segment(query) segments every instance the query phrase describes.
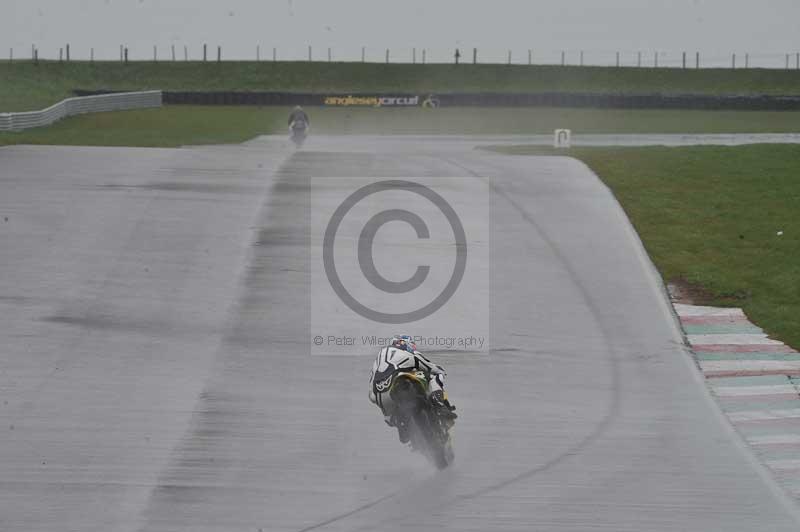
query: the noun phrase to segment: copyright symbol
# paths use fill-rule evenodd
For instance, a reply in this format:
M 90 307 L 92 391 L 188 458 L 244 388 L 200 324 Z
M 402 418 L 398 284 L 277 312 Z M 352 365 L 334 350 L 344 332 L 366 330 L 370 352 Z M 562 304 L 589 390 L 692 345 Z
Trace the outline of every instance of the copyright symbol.
M 319 336 L 315 336 L 313 340 L 315 345 L 320 346 L 323 344 L 324 340 L 324 338 L 323 337 L 318 335 Z
M 394 324 L 409 323 L 423 319 L 438 311 L 454 294 L 465 274 L 467 254 L 466 235 L 462 224 L 454 209 L 441 195 L 421 184 L 402 180 L 387 180 L 362 187 L 346 198 L 333 214 L 326 228 L 323 243 L 323 260 L 326 276 L 333 290 L 345 305 L 360 316 L 379 323 Z M 374 194 L 392 190 L 407 191 L 421 196 L 436 206 L 449 222 L 455 238 L 456 258 L 451 278 L 442 291 L 427 304 L 411 312 L 399 313 L 385 313 L 367 307 L 353 297 L 344 286 L 337 271 L 334 258 L 334 245 L 338 229 L 343 219 L 353 207 L 365 198 Z M 390 294 L 403 294 L 416 289 L 425 281 L 430 271 L 430 265 L 418 266 L 414 274 L 406 280 L 398 282 L 386 279 L 377 270 L 372 253 L 376 233 L 384 225 L 393 221 L 401 221 L 411 226 L 419 239 L 431 238 L 425 222 L 416 214 L 403 209 L 389 209 L 376 214 L 363 227 L 358 240 L 358 261 L 362 274 L 375 288 Z

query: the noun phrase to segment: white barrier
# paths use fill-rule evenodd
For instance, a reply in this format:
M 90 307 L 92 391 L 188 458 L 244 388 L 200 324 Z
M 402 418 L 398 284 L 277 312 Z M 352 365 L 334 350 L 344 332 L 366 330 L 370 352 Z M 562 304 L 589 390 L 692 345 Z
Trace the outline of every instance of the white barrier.
M 159 107 L 162 105 L 162 91 L 145 91 L 139 92 L 118 93 L 69 98 L 40 111 L 5 113 L 0 113 L 0 131 L 16 131 L 49 125 L 63 118 L 74 115 L 95 112 L 117 111 L 131 109 Z

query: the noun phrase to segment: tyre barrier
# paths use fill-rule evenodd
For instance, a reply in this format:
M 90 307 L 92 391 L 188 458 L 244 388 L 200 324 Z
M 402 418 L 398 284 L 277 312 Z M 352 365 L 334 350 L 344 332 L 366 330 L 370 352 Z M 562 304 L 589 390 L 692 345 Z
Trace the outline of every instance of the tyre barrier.
M 349 102 L 359 102 L 352 105 L 369 105 L 362 102 L 377 101 L 374 106 L 390 106 L 380 101 L 418 101 L 420 107 L 426 102 L 436 101 L 436 107 L 562 107 L 608 109 L 677 109 L 700 110 L 773 110 L 777 111 L 800 110 L 800 96 L 753 95 L 645 94 L 574 93 L 564 92 L 520 93 L 440 93 L 434 94 L 374 93 L 321 94 L 317 93 L 220 91 L 209 92 L 189 91 L 163 91 L 163 103 L 175 105 L 240 105 L 289 106 L 293 105 L 322 106 L 331 101 L 339 102 L 337 106 L 347 106 Z M 75 94 L 81 96 L 111 93 L 115 91 L 93 91 L 75 90 Z

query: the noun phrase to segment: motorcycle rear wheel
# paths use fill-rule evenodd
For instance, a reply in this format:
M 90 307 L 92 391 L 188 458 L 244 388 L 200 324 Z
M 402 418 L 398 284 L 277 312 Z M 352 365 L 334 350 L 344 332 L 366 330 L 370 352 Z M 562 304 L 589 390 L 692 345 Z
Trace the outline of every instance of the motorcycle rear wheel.
M 405 378 L 399 378 L 392 386 L 392 396 L 404 418 L 409 420 L 411 433 L 411 445 L 413 449 L 423 453 L 440 471 L 446 468 L 454 461 L 454 454 L 450 437 L 447 429 L 441 426 L 439 420 L 435 419 L 428 400 L 423 389 L 415 381 Z

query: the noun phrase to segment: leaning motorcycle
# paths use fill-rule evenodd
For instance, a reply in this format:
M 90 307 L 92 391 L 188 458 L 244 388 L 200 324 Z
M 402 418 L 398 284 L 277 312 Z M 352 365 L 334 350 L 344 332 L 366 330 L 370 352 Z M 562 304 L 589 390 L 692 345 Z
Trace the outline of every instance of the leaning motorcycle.
M 439 469 L 444 469 L 454 461 L 454 455 L 450 430 L 454 423 L 452 419 L 446 419 L 439 415 L 432 406 L 426 392 L 430 376 L 421 371 L 397 373 L 393 379 L 389 393 L 398 414 L 409 426 L 410 443 L 412 450 L 424 454 Z
M 303 120 L 294 120 L 290 125 L 290 136 L 292 141 L 299 150 L 302 146 L 307 137 L 309 126 L 307 122 Z

